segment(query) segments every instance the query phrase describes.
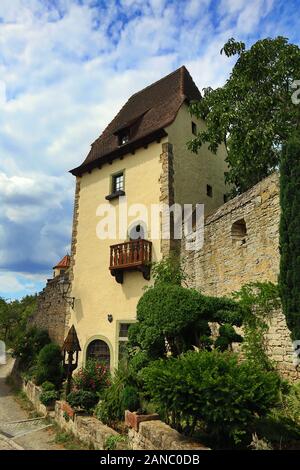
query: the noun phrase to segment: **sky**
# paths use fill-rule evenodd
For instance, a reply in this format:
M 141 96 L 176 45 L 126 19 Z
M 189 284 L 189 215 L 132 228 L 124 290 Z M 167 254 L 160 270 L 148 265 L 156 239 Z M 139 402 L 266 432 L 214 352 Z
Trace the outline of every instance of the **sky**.
M 190 72 L 199 88 L 222 86 L 228 77 L 234 61 L 220 55 L 220 49 L 229 37 L 245 41 L 248 47 L 260 38 L 282 35 L 300 46 L 300 18 L 298 0 L 110 0 L 106 1 L 86 0 L 0 0 L 0 296 L 9 300 L 42 290 L 47 278 L 52 277 L 52 267 L 70 250 L 71 228 L 74 191 L 74 177 L 67 172 L 81 163 L 87 155 L 91 143 L 95 140 L 131 94 L 141 89 L 184 64 Z

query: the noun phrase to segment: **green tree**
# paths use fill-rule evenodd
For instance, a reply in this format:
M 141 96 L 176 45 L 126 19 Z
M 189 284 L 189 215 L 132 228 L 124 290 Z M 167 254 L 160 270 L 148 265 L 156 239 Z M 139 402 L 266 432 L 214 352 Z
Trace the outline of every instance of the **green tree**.
M 300 136 L 295 134 L 289 140 L 283 149 L 280 170 L 280 198 L 281 208 L 280 231 L 280 252 L 281 254 L 279 284 L 283 310 L 285 314 L 288 326 L 291 332 L 292 339 L 296 340 L 300 340 Z
M 193 140 L 188 143 L 189 148 L 195 152 L 204 144 L 208 143 L 210 150 L 215 152 L 223 142 L 226 146 L 229 171 L 226 175 L 226 182 L 234 186 L 233 193 L 242 193 L 268 175 L 278 167 L 282 146 L 286 142 L 293 131 L 299 129 L 300 119 L 300 106 L 294 105 L 291 98 L 294 91 L 292 85 L 294 81 L 300 79 L 300 49 L 297 45 L 291 44 L 283 37 L 278 37 L 274 39 L 265 39 L 257 41 L 250 49 L 246 50 L 245 44 L 230 38 L 221 51 L 228 57 L 238 54 L 238 58 L 227 81 L 224 86 L 216 89 L 208 88 L 204 90 L 204 95 L 201 101 L 192 103 L 190 109 L 192 115 L 205 119 L 207 128 L 199 133 Z
M 242 326 L 242 311 L 239 304 L 230 299 L 205 296 L 193 289 L 185 288 L 179 285 L 160 282 L 145 291 L 138 303 L 137 310 L 137 322 L 129 328 L 129 348 L 131 352 L 130 364 L 137 372 L 149 362 L 160 357 L 165 357 L 168 353 L 175 357 L 186 351 L 196 347 L 200 349 L 210 349 L 213 342 L 210 321 L 220 325 L 219 334 L 213 345 L 221 351 L 228 349 L 232 342 L 239 342 L 243 340 L 235 331 L 234 326 Z
M 26 296 L 20 300 L 8 301 L 0 298 L 0 339 L 2 339 L 9 344 L 13 344 L 15 340 L 22 332 L 23 335 L 27 325 L 28 319 L 32 314 L 36 306 L 36 302 L 37 296 L 36 295 L 32 296 Z

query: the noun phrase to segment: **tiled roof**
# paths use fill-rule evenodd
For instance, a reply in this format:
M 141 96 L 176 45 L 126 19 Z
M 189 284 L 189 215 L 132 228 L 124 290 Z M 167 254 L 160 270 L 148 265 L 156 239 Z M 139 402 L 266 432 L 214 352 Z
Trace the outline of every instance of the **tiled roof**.
M 175 71 L 149 86 L 131 96 L 126 103 L 96 141 L 92 144 L 90 152 L 82 164 L 70 172 L 77 176 L 82 173 L 113 159 L 130 152 L 141 146 L 160 138 L 166 135 L 164 128 L 171 124 L 175 118 L 180 107 L 184 101 L 199 100 L 202 96 L 185 66 L 183 66 Z M 127 144 L 119 146 L 118 133 L 130 126 L 130 138 Z
M 68 268 L 70 265 L 70 257 L 69 255 L 65 255 L 53 269 L 58 268 Z

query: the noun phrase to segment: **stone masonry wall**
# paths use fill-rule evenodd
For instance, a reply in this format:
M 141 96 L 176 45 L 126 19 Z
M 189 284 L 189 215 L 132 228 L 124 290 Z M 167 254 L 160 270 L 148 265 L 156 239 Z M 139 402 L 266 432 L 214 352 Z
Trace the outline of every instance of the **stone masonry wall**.
M 128 435 L 129 441 L 133 450 L 189 450 L 193 451 L 198 450 L 210 450 L 201 444 L 201 443 L 193 441 L 183 436 L 162 421 L 159 420 L 140 422 L 138 431 L 129 428 Z
M 51 340 L 62 346 L 68 324 L 68 311 L 69 307 L 68 305 L 61 295 L 57 284 L 61 276 L 57 276 L 56 278 L 50 279 L 47 282 L 46 286 L 39 295 L 37 301 L 37 307 L 29 323 L 36 326 L 41 329 L 46 329 L 48 332 Z
M 279 269 L 279 225 L 280 215 L 279 192 L 279 173 L 274 173 L 243 194 L 229 201 L 212 214 L 206 217 L 204 231 L 204 245 L 199 251 L 185 251 L 185 239 L 182 243 L 182 255 L 189 281 L 189 285 L 208 295 L 219 296 L 227 295 L 241 288 L 244 284 L 257 281 L 270 281 L 277 284 Z M 300 378 L 293 365 L 292 346 L 285 320 L 282 312 L 276 312 L 273 316 L 267 337 L 270 357 L 276 361 L 283 374 L 293 379 Z M 232 228 L 234 223 L 242 220 L 246 223 L 246 236 L 238 238 Z
M 169 207 L 173 205 L 175 201 L 174 198 L 174 188 L 173 149 L 172 144 L 167 142 L 162 144 L 162 152 L 160 156 L 160 161 L 162 165 L 162 171 L 159 182 L 160 184 L 160 203 L 165 205 L 165 207 Z M 175 241 L 172 237 L 172 233 L 170 233 L 171 237 L 167 239 L 163 237 L 161 239 L 161 251 L 163 256 L 169 256 L 170 250 L 175 248 Z M 161 225 L 161 229 L 162 233 L 167 233 L 174 226 L 172 222 L 166 217 L 162 217 Z

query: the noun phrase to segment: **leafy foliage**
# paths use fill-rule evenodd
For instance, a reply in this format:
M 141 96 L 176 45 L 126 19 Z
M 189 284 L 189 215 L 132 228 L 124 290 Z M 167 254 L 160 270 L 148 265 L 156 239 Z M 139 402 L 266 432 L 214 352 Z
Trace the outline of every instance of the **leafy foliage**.
M 240 442 L 251 428 L 257 415 L 264 416 L 279 400 L 279 394 L 280 380 L 277 374 L 265 371 L 252 362 L 238 362 L 237 356 L 229 352 L 204 351 L 200 352 L 189 352 L 177 358 L 161 359 L 152 363 L 141 372 L 147 392 L 165 420 L 181 431 L 184 424 L 185 432 L 192 434 L 197 426 L 204 422 L 208 432 L 218 440 L 224 439 L 227 435 L 236 443 Z
M 54 401 L 58 399 L 58 392 L 54 390 L 49 390 L 47 391 L 43 391 L 40 396 L 40 401 L 46 406 L 47 406 L 51 405 Z
M 46 381 L 42 383 L 41 387 L 43 392 L 54 391 L 56 387 L 55 386 L 54 384 L 48 381 Z
M 280 200 L 281 208 L 280 231 L 280 251 L 281 255 L 280 264 L 280 274 L 279 279 L 281 299 L 284 313 L 286 318 L 287 324 L 291 332 L 292 339 L 296 340 L 300 340 L 300 291 L 299 287 L 300 283 L 300 195 L 299 191 L 300 179 L 300 139 L 299 134 L 293 136 L 284 147 L 282 154 L 280 169 Z
M 36 302 L 37 296 L 25 296 L 22 300 L 7 301 L 1 298 L 0 299 L 0 339 L 4 340 L 9 346 L 14 346 L 14 342 L 16 337 L 20 336 L 26 329 L 28 319 L 32 314 L 36 306 Z
M 80 408 L 84 410 L 88 411 L 95 407 L 99 399 L 98 395 L 93 391 L 84 390 L 80 389 L 82 390 L 76 390 L 67 395 L 67 402 L 74 408 Z
M 51 342 L 42 348 L 38 355 L 35 379 L 38 386 L 46 381 L 52 382 L 58 389 L 61 385 L 63 376 L 62 363 L 62 359 L 61 350 L 59 346 Z
M 153 263 L 151 271 L 152 276 L 155 284 L 161 283 L 165 283 L 175 285 L 181 285 L 186 279 L 186 275 L 181 263 L 179 257 L 175 255 L 171 255 L 171 256 L 163 258 L 161 261 Z
M 119 368 L 115 372 L 111 385 L 104 391 L 103 398 L 96 407 L 95 416 L 105 424 L 112 425 L 116 422 L 124 419 L 124 414 L 126 409 L 138 407 L 139 403 L 138 392 L 135 386 L 136 381 L 131 371 L 125 363 L 121 363 Z
M 21 366 L 24 370 L 35 364 L 38 354 L 42 348 L 51 342 L 48 332 L 45 330 L 41 330 L 35 327 L 32 327 L 19 333 L 14 342 L 14 356 L 20 358 Z
M 273 367 L 267 355 L 266 334 L 269 328 L 269 322 L 274 311 L 281 306 L 278 286 L 270 282 L 256 282 L 244 285 L 239 291 L 233 293 L 234 300 L 238 302 L 243 312 L 243 339 L 242 349 L 247 359 L 256 362 L 266 369 L 270 371 Z
M 150 361 L 170 354 L 175 357 L 184 352 L 195 347 L 202 349 L 209 349 L 212 344 L 210 322 L 217 322 L 220 326 L 220 338 L 214 345 L 224 351 L 234 341 L 240 342 L 242 338 L 234 331 L 233 325 L 240 326 L 242 322 L 242 312 L 238 304 L 232 300 L 224 298 L 217 298 L 205 296 L 193 289 L 188 289 L 176 284 L 157 283 L 154 287 L 148 288 L 139 301 L 137 308 L 137 323 L 129 327 L 129 346 L 131 353 L 130 365 L 138 370 Z
M 236 41 L 232 38 L 225 44 L 221 52 L 230 57 L 237 54 L 238 58 L 229 78 L 224 86 L 216 89 L 208 88 L 204 90 L 204 95 L 201 101 L 191 104 L 190 110 L 193 115 L 205 119 L 207 128 L 199 133 L 188 145 L 191 150 L 195 152 L 207 142 L 211 151 L 215 152 L 222 143 L 226 145 L 229 170 L 226 176 L 226 181 L 234 186 L 234 191 L 242 193 L 268 175 L 278 167 L 282 145 L 286 143 L 289 137 L 295 129 L 299 129 L 300 117 L 300 107 L 293 104 L 291 98 L 293 93 L 292 82 L 300 78 L 300 48 L 296 45 L 290 44 L 286 38 L 278 37 L 274 39 L 269 38 L 257 41 L 248 51 L 244 43 Z
M 95 393 L 99 393 L 103 391 L 105 387 L 109 386 L 110 380 L 110 373 L 108 368 L 104 365 L 93 359 L 89 359 L 84 367 L 74 374 L 73 379 L 74 387 L 78 390 L 91 391 Z

